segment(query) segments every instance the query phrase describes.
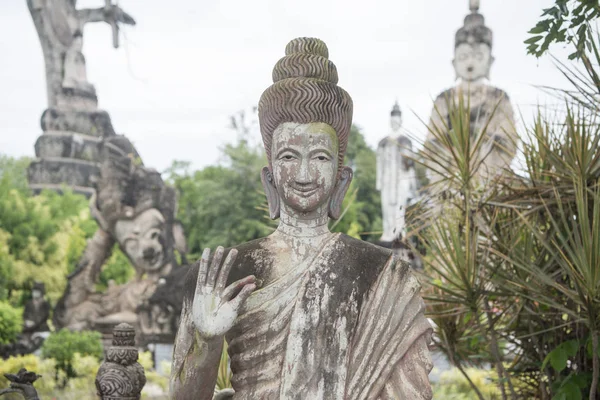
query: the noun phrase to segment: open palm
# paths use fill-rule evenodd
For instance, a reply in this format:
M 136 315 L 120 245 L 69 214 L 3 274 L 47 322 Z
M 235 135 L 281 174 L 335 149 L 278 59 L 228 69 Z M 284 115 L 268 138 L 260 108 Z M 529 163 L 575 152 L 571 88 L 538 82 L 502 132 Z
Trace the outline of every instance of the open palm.
M 223 335 L 231 329 L 243 303 L 256 288 L 256 278 L 251 275 L 237 281 L 225 287 L 229 273 L 237 255 L 237 250 L 232 249 L 222 263 L 224 248 L 219 246 L 210 262 L 210 249 L 205 249 L 200 262 L 196 288 L 192 308 L 193 322 L 200 335 L 206 339 Z

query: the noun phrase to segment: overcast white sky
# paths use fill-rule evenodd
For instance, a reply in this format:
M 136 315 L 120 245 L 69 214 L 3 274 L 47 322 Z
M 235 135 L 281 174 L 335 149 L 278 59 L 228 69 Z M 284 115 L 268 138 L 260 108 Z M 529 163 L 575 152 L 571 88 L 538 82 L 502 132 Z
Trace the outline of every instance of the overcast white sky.
M 405 128 L 414 133 L 425 131 L 418 117 L 428 120 L 433 97 L 455 83 L 452 65 L 454 32 L 461 26 L 468 11 L 468 0 L 220 0 L 120 0 L 121 7 L 137 19 L 137 26 L 125 29 L 121 48 L 113 50 L 110 26 L 101 23 L 88 25 L 84 33 L 84 51 L 87 61 L 89 81 L 96 86 L 100 108 L 109 111 L 116 131 L 125 134 L 134 142 L 146 165 L 163 171 L 174 160 L 190 160 L 196 169 L 218 161 L 220 145 L 235 140 L 236 133 L 228 129 L 229 115 L 257 103 L 262 91 L 271 84 L 271 70 L 290 39 L 300 36 L 315 36 L 325 41 L 330 51 L 330 58 L 338 68 L 341 85 L 354 99 L 354 122 L 361 126 L 369 144 L 373 146 L 388 133 L 389 113 L 395 99 L 399 101 L 404 114 Z M 3 0 L 0 15 L 0 152 L 14 156 L 34 156 L 34 143 L 41 132 L 38 120 L 46 107 L 45 78 L 41 47 L 25 0 Z M 552 4 L 553 0 L 482 0 L 481 11 L 494 34 L 493 53 L 496 59 L 491 74 L 491 83 L 507 91 L 515 107 L 529 120 L 536 104 L 554 102 L 531 85 L 563 85 L 564 81 L 547 56 L 539 60 L 527 55 L 523 41 L 545 7 Z M 100 0 L 79 0 L 78 7 L 101 7 L 105 3 Z M 552 52 L 561 58 L 567 51 L 555 46 Z

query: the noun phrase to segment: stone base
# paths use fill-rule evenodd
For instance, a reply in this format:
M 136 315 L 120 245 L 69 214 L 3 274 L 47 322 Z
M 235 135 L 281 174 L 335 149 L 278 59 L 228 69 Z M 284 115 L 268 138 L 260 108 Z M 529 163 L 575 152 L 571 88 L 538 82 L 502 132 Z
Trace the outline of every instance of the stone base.
M 66 189 L 72 191 L 73 193 L 82 195 L 89 199 L 96 191 L 92 188 L 83 187 L 75 186 L 68 186 L 64 184 L 59 185 L 49 184 L 30 184 L 29 187 L 35 195 L 39 195 L 42 191 L 47 190 L 53 191 L 59 194 L 63 194 Z
M 62 131 L 48 131 L 38 138 L 35 144 L 35 153 L 38 158 L 68 158 L 96 162 L 100 162 L 100 144 L 102 139 L 97 137 L 79 134 L 74 132 Z
M 66 158 L 45 158 L 34 160 L 28 168 L 28 178 L 31 189 L 38 190 L 46 188 L 53 189 L 64 185 L 74 189 L 77 188 L 86 192 L 88 188 L 93 191 L 93 176 L 99 176 L 100 168 L 98 163 L 89 161 Z
M 100 138 L 112 136 L 116 134 L 112 125 L 109 114 L 105 111 L 98 110 L 94 111 L 77 111 L 49 108 L 42 113 L 41 122 L 41 127 L 43 132 L 54 131 L 78 132 L 84 135 L 99 137 Z

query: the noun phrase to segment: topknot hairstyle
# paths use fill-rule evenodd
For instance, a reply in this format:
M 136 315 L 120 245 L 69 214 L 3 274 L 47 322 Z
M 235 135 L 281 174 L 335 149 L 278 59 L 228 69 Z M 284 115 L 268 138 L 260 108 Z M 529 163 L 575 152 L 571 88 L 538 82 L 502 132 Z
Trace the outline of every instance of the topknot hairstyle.
M 472 44 L 479 43 L 487 44 L 491 49 L 493 41 L 493 33 L 485 24 L 485 20 L 483 16 L 475 10 L 465 17 L 464 24 L 456 33 L 455 38 L 455 48 L 464 43 Z
M 353 105 L 351 97 L 347 92 L 337 85 L 338 77 L 336 66 L 328 59 L 329 53 L 326 44 L 321 40 L 314 38 L 297 38 L 288 43 L 285 50 L 285 56 L 277 62 L 273 70 L 273 78 L 274 84 L 265 90 L 260 99 L 258 108 L 261 133 L 268 159 L 271 166 L 271 149 L 273 133 L 279 125 L 286 122 L 305 123 L 319 122 L 326 123 L 334 128 L 338 138 L 339 146 L 338 169 L 342 166 L 352 122 Z

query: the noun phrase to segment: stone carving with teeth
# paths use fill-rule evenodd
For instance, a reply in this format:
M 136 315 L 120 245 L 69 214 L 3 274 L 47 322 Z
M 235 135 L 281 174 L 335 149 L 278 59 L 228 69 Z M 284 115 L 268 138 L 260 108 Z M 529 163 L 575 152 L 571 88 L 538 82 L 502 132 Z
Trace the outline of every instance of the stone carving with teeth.
M 134 148 L 124 137 L 118 136 L 104 141 L 105 160 L 96 183 L 96 191 L 90 200 L 91 213 L 99 225 L 98 230 L 89 241 L 75 271 L 69 278 L 67 289 L 57 305 L 54 315 L 54 322 L 57 327 L 67 327 L 71 329 L 89 329 L 105 323 L 110 330 L 115 323 L 127 322 L 135 326 L 139 323 L 138 307 L 153 294 L 161 278 L 167 275 L 176 264 L 174 249 L 185 254 L 185 245 L 180 225 L 175 221 L 176 199 L 174 189 L 166 185 L 157 171 L 137 165 L 129 152 L 118 153 L 118 149 Z M 116 242 L 135 268 L 136 277 L 133 281 L 123 285 L 110 285 L 106 293 L 96 293 L 95 288 L 101 269 Z M 113 140 L 120 140 L 119 146 L 111 146 Z
M 270 236 L 227 249 L 205 250 L 200 262 L 190 269 L 184 290 L 183 310 L 174 349 L 170 393 L 175 400 L 212 400 L 224 338 L 228 340 L 233 389 L 222 391 L 214 398 L 260 399 L 431 399 L 432 393 L 428 378 L 431 367 L 427 345 L 431 328 L 424 314 L 424 304 L 419 294 L 419 285 L 405 262 L 396 258 L 391 251 L 329 230 L 328 220 L 340 218 L 342 201 L 352 179 L 352 169 L 343 165 L 352 119 L 352 99 L 339 85 L 336 67 L 329 59 L 327 46 L 316 38 L 297 38 L 286 46 L 286 55 L 276 65 L 273 72 L 274 84 L 263 93 L 259 103 L 259 117 L 262 136 L 269 163 L 261 172 L 271 217 L 281 219 L 278 228 Z

